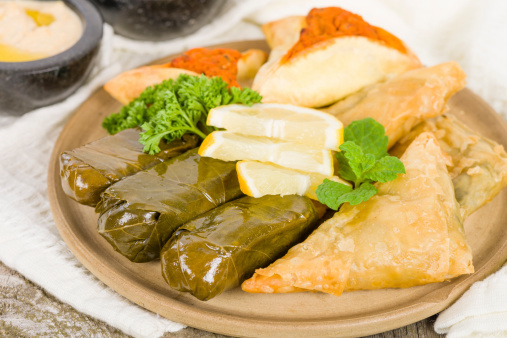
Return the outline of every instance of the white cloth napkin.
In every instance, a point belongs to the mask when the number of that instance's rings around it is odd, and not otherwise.
[[[470,337],[507,337],[507,264],[502,269],[484,280],[476,283],[459,299],[449,308],[442,312],[439,316],[435,324],[435,330],[439,333],[447,333],[447,338]]]
[[[369,22],[387,29],[405,41],[427,66],[454,59],[458,61],[468,74],[468,86],[481,96],[507,119],[507,25],[504,18],[507,12],[507,2],[500,0],[450,0],[444,1],[432,0],[413,2],[398,0],[335,0],[230,0],[213,22],[189,37],[162,43],[137,42],[113,35],[111,28],[106,25],[100,58],[90,78],[82,88],[66,101],[28,113],[21,117],[11,117],[0,114],[0,260],[73,307],[137,337],[157,337],[168,331],[176,331],[185,326],[162,318],[131,303],[111,290],[87,271],[70,252],[56,230],[50,211],[46,188],[47,167],[52,146],[69,116],[95,89],[120,72],[168,54],[179,52],[192,47],[237,40],[260,39],[262,35],[257,25],[289,15],[304,15],[313,7],[340,6],[361,15]],[[458,301],[440,315],[435,326],[437,332],[446,333],[451,337],[478,335],[486,336],[507,334],[507,266],[500,271],[474,286]]]

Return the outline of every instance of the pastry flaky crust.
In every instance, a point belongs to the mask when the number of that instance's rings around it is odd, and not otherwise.
[[[286,55],[296,42],[295,37],[299,36],[301,29],[305,27],[305,22],[299,17],[291,17],[264,25],[263,30],[267,40],[272,49],[268,62],[260,69],[253,83],[253,89],[259,91],[263,98],[263,102],[288,103],[308,107],[320,107],[329,105],[346,96],[366,86],[386,79],[388,75],[401,73],[421,66],[420,60],[404,45],[405,53],[378,41],[364,36],[342,36],[323,40],[308,47],[287,59]]]
[[[462,209],[463,217],[467,217],[482,206],[492,200],[507,184],[507,154],[503,146],[482,136],[465,125],[452,115],[443,115],[425,121],[418,125],[395,145],[391,151],[393,155],[400,156],[414,139],[423,132],[433,132],[437,138],[441,149],[452,157],[452,165],[448,167],[454,186],[456,198]]]
[[[426,119],[442,114],[448,109],[446,104],[449,98],[465,86],[466,75],[457,62],[452,61],[431,67],[420,68],[408,71],[385,82],[370,86],[350,96],[323,110],[335,116],[346,126],[354,121],[368,117],[373,118],[383,125],[389,138],[388,148],[392,146],[415,126]]]
[[[253,277],[243,283],[242,289],[249,292],[278,293],[308,291],[319,291],[339,296],[344,291],[386,288],[402,288],[434,282],[440,282],[460,275],[474,272],[471,252],[466,242],[459,206],[454,196],[454,189],[446,167],[450,159],[441,150],[435,137],[430,133],[422,133],[410,146],[402,158],[407,172],[393,181],[376,185],[380,193],[367,201],[355,206],[345,204],[332,218],[325,222],[304,241],[294,247],[283,257],[264,269],[258,269]]]
[[[306,26],[306,20],[305,16],[290,16],[274,21],[265,24],[261,27],[268,44],[271,49],[282,48],[286,51],[290,49],[299,39],[301,30]]]
[[[237,76],[237,80],[241,87],[251,87],[254,79],[261,66],[266,62],[268,58],[268,54],[262,50],[254,49],[250,49],[242,53],[241,57],[238,61],[237,66],[238,71]]]
[[[176,79],[181,74],[197,75],[196,73],[188,70],[177,68],[169,68],[164,65],[155,65],[153,66],[146,66],[127,71],[122,73],[106,83],[104,86],[104,90],[117,100],[124,105],[128,104],[132,100],[136,98],[148,87],[162,82],[169,79]]]
[[[145,66],[124,72],[109,81],[104,85],[104,89],[113,97],[124,105],[136,98],[148,87],[163,82],[164,80],[175,79],[181,74],[200,75],[192,71],[184,69],[171,67],[169,62],[169,64]],[[259,69],[267,60],[267,53],[261,50],[255,49],[251,49],[242,53],[237,63],[237,80],[242,87],[251,85],[256,74]]]

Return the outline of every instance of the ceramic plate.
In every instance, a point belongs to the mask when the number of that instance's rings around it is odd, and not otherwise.
[[[159,262],[134,264],[114,251],[111,246],[96,232],[97,216],[92,208],[81,205],[67,197],[61,189],[59,170],[59,154],[107,135],[101,124],[104,117],[119,110],[121,105],[100,88],[79,108],[64,128],[54,148],[49,165],[48,190],[53,214],[60,234],[78,259],[98,278],[122,295],[143,307],[174,321],[204,330],[237,336],[351,336],[360,336],[391,330],[426,318],[444,309],[457,299],[470,285],[496,271],[507,258],[507,189],[498,195],[495,199],[466,220],[465,229],[472,250],[476,272],[471,275],[461,276],[450,281],[405,289],[394,289],[348,292],[339,297],[320,293],[266,294],[248,294],[237,288],[224,293],[209,301],[202,302],[189,295],[172,290],[164,281],[161,275]],[[507,127],[503,120],[481,99],[468,89],[464,89],[450,100],[451,112],[475,130],[507,147]],[[221,45],[242,51],[251,48],[268,49],[264,41],[244,41]],[[167,63],[174,55],[160,60],[155,63]]]

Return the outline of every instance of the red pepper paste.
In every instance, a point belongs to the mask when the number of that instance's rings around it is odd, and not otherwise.
[[[306,27],[302,29],[299,40],[283,57],[282,62],[286,62],[292,57],[305,49],[318,43],[324,41],[334,38],[348,36],[363,36],[372,39],[406,54],[407,51],[401,40],[381,28],[373,26],[364,21],[362,17],[337,7],[330,7],[326,8],[315,8],[310,11],[306,18]]]
[[[209,49],[203,48],[196,48],[187,51],[181,56],[177,57],[170,62],[170,67],[184,69],[188,70],[211,77],[219,76],[231,87],[240,87],[237,81],[237,62],[241,57],[241,53],[235,50],[226,48]]]

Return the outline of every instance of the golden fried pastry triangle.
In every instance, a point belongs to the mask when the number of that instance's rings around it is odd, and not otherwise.
[[[487,138],[472,130],[452,115],[447,114],[430,119],[419,124],[407,135],[403,138],[392,148],[391,153],[396,156],[400,156],[414,139],[423,132],[432,132],[437,137],[439,144],[443,151],[450,155],[453,163],[448,167],[454,186],[456,198],[461,207],[464,219],[470,215],[482,206],[492,200],[507,184],[507,154],[503,146]]]
[[[346,126],[354,121],[368,117],[373,118],[383,125],[389,138],[389,148],[410,131],[417,124],[427,119],[443,113],[447,110],[447,102],[449,98],[464,87],[466,75],[457,62],[451,61],[439,65],[411,70],[397,76],[383,83],[372,85],[350,96],[323,110],[335,116]]]
[[[303,242],[290,249],[286,255],[266,268],[257,270],[254,276],[243,283],[242,289],[249,292],[280,293],[306,291],[319,291],[339,296],[344,291],[386,288],[401,288],[441,281],[474,271],[470,249],[466,243],[459,206],[454,196],[454,189],[446,167],[449,159],[441,150],[435,137],[430,133],[423,133],[411,144],[401,159],[407,172],[393,181],[377,185],[379,193],[367,201],[355,206],[346,204],[330,219],[325,222]]]

